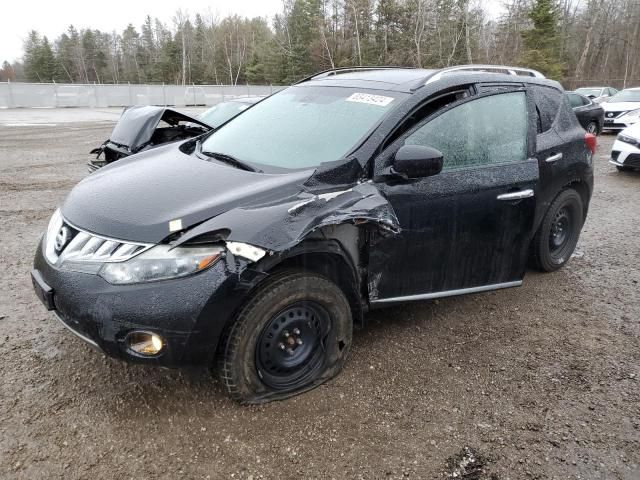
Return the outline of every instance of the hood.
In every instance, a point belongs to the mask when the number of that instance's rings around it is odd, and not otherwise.
[[[617,112],[628,111],[638,109],[640,109],[640,102],[620,102],[616,103],[606,102],[601,104],[605,111],[605,112],[612,111]]]
[[[133,106],[125,109],[113,130],[109,140],[113,143],[119,146],[128,148],[129,152],[135,152],[150,142],[155,131],[161,121],[163,121],[172,126],[178,125],[181,122],[188,122],[197,124],[205,128],[205,130],[211,130],[210,126],[197,119],[188,116],[174,110],[163,107],[151,106]]]
[[[626,128],[619,133],[623,134],[631,137],[635,139],[640,140],[640,123],[636,123]]]
[[[216,216],[230,209],[284,200],[301,192],[303,183],[313,174],[314,169],[274,175],[245,171],[213,160],[208,161],[183,153],[177,144],[169,144],[116,162],[87,177],[74,188],[63,203],[62,214],[71,224],[99,235],[136,242],[158,243],[174,231],[183,230]]]

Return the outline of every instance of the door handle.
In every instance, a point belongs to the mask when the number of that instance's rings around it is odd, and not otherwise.
[[[548,163],[552,163],[562,159],[563,158],[563,154],[562,153],[558,153],[546,158],[545,162],[546,161]]]
[[[503,201],[511,201],[529,198],[534,196],[534,191],[531,189],[522,190],[503,194],[498,195],[496,199]]]

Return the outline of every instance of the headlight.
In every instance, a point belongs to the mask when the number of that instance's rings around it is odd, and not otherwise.
[[[633,145],[640,144],[640,141],[635,139],[635,138],[629,136],[621,133],[617,136],[617,140],[626,143]]]
[[[213,264],[222,255],[223,247],[180,247],[171,249],[170,245],[159,245],[127,261],[116,263],[105,263],[99,271],[99,275],[111,284],[131,284],[148,282],[186,276],[204,270]]]
[[[640,121],[640,109],[637,109],[626,113],[623,117],[624,118],[631,121]]]
[[[60,209],[56,209],[49,222],[44,238],[45,256],[52,264],[55,264],[58,258],[58,254],[55,250],[55,244],[54,239],[59,232],[63,224],[63,220]]]

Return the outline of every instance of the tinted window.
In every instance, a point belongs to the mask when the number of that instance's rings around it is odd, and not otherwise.
[[[572,108],[574,108],[579,107],[583,105],[583,99],[580,95],[568,93],[567,95]]]
[[[444,157],[443,170],[449,170],[488,164],[496,164],[521,161],[526,159],[527,132],[527,120],[526,97],[523,91],[489,96],[467,102],[441,114],[420,127],[405,140],[405,144],[430,146],[441,151]]]
[[[275,94],[252,107],[216,131],[202,143],[203,152],[216,152],[232,156],[243,161],[269,166],[294,169],[317,166],[321,163],[339,160],[357,146],[368,132],[380,122],[383,117],[406,97],[406,93],[336,87],[294,86]]]
[[[539,86],[533,86],[532,90],[534,94],[534,98],[539,114],[539,134],[548,131],[552,126],[556,117],[561,103],[563,99],[562,93],[554,88]]]

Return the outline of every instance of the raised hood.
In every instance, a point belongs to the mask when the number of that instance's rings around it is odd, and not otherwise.
[[[162,120],[170,125],[174,126],[181,122],[188,122],[197,124],[203,127],[207,132],[211,127],[197,119],[193,118],[169,108],[153,106],[133,106],[125,109],[110,136],[109,140],[119,146],[126,147],[129,151],[134,153],[151,141],[154,132]]]
[[[157,244],[175,230],[176,221],[170,230],[169,222],[179,220],[183,230],[216,216],[230,209],[284,200],[301,192],[303,183],[312,175],[314,169],[286,174],[273,175],[246,171],[213,160],[207,161],[183,153],[177,144],[170,144],[116,162],[85,178],[69,194],[62,207],[62,214],[71,223],[90,232],[118,239]]]

